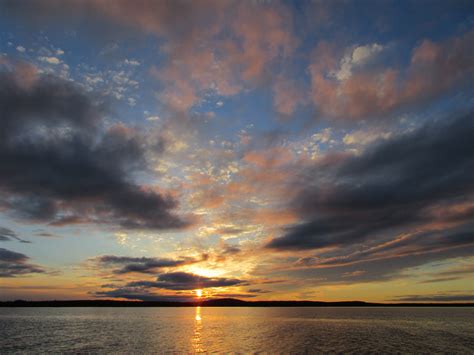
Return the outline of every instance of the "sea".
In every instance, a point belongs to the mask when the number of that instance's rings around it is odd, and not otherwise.
[[[0,308],[0,353],[45,354],[69,353],[94,354],[215,353],[267,353],[272,354],[311,353],[402,353],[425,354],[441,353],[460,354],[474,354],[474,307],[452,308],[415,308],[327,307],[321,308],[229,307],[103,308]]]

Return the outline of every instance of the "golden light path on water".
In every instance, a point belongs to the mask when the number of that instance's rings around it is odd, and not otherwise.
[[[192,344],[193,348],[196,353],[203,352],[205,351],[203,347],[202,340],[202,324],[201,311],[201,307],[197,306],[195,310],[194,335],[193,333]]]

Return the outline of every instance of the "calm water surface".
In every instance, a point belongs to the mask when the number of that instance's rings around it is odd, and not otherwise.
[[[219,352],[313,353],[318,352],[371,353],[474,353],[474,308],[198,308],[0,308],[0,353],[112,353]]]

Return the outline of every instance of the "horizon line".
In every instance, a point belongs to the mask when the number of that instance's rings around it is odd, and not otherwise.
[[[21,306],[44,307],[52,306],[57,307],[80,307],[80,304],[94,304],[99,307],[132,305],[140,307],[153,307],[168,306],[195,307],[199,306],[210,307],[233,307],[245,305],[246,306],[269,307],[273,305],[281,307],[319,307],[329,306],[350,307],[414,307],[419,306],[424,307],[428,306],[437,307],[457,307],[461,306],[474,307],[474,302],[461,302],[457,301],[447,302],[418,302],[414,301],[408,302],[369,302],[356,300],[348,301],[325,301],[303,300],[271,300],[249,301],[232,298],[216,298],[212,299],[188,301],[170,300],[115,300],[111,299],[95,300],[26,300],[10,300],[0,301],[0,307],[16,307]]]

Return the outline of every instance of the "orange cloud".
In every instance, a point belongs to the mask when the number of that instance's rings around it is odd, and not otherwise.
[[[261,209],[254,212],[254,222],[258,224],[267,225],[269,226],[274,225],[287,225],[295,223],[299,219],[292,211],[284,210]]]
[[[245,154],[243,160],[257,167],[262,168],[271,168],[280,166],[288,164],[292,161],[293,156],[290,150],[286,148],[282,147],[276,147],[268,149],[261,151],[251,151]]]

